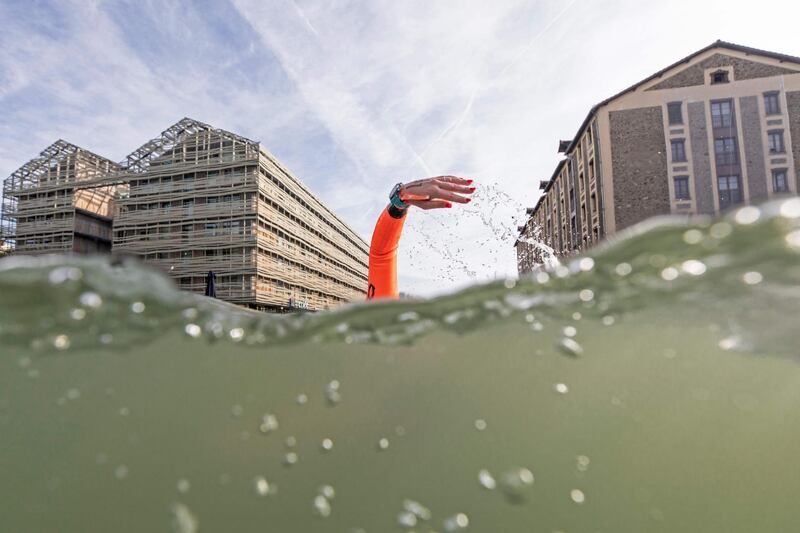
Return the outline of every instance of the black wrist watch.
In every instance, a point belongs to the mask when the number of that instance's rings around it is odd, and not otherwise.
[[[409,205],[403,201],[400,197],[400,192],[402,188],[403,184],[398,182],[394,187],[391,192],[389,198],[392,205],[398,209],[403,210],[408,209]]]

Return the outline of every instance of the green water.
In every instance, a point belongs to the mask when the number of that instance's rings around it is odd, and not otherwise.
[[[800,199],[740,211],[726,220],[695,223],[667,220],[649,224],[586,257],[530,280],[479,286],[432,301],[354,306],[334,313],[288,317],[261,316],[177,291],[164,277],[133,264],[112,265],[102,259],[4,259],[0,267],[0,531],[24,532],[149,531],[443,532],[796,531],[799,518],[800,369],[798,365],[800,293]]]

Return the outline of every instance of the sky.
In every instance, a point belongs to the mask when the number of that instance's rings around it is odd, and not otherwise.
[[[524,208],[536,205],[539,179],[548,179],[558,161],[557,140],[572,138],[591,106],[718,39],[800,57],[796,26],[800,2],[779,0],[765,4],[741,0],[672,0],[664,3],[639,0],[336,0],[0,1],[0,180],[60,138],[117,161],[185,115],[260,142],[367,241],[394,183],[449,173],[474,179],[479,186],[475,201],[465,208],[410,213],[399,252],[400,290],[419,296],[431,296],[495,278],[516,278],[515,228],[524,221]]]

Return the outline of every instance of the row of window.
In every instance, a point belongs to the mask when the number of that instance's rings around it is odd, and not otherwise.
[[[729,100],[711,102],[711,112],[713,125],[715,128],[732,127],[732,100]],[[780,96],[779,91],[771,91],[763,94],[765,113],[767,115],[781,115]],[[669,126],[684,125],[683,111],[683,102],[672,102],[667,104]]]
[[[720,197],[720,208],[722,209],[734,204],[741,203],[742,199],[740,183],[740,176],[718,176],[718,189]],[[681,201],[691,199],[689,184],[689,176],[676,176],[673,180],[675,199]],[[772,173],[772,178],[773,192],[778,193],[784,193],[789,192],[787,173],[787,169],[775,169]]]
[[[714,140],[714,151],[718,165],[733,165],[738,164],[738,149],[735,137],[722,137]],[[768,133],[768,148],[770,155],[781,154],[786,152],[783,130],[770,130]],[[685,144],[685,139],[673,139],[671,142],[671,154],[673,163],[687,162]]]

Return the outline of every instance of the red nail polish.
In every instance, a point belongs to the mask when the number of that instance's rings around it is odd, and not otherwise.
[[[474,187],[470,188],[469,191],[470,193],[475,192],[476,188]]]
[[[472,201],[472,200],[471,198],[467,198],[466,201],[466,203],[468,203]]]
[[[447,203],[446,206],[446,208],[452,208],[452,204],[451,203]]]
[[[469,181],[468,179],[468,184],[472,184],[473,182],[473,181],[471,178]]]

